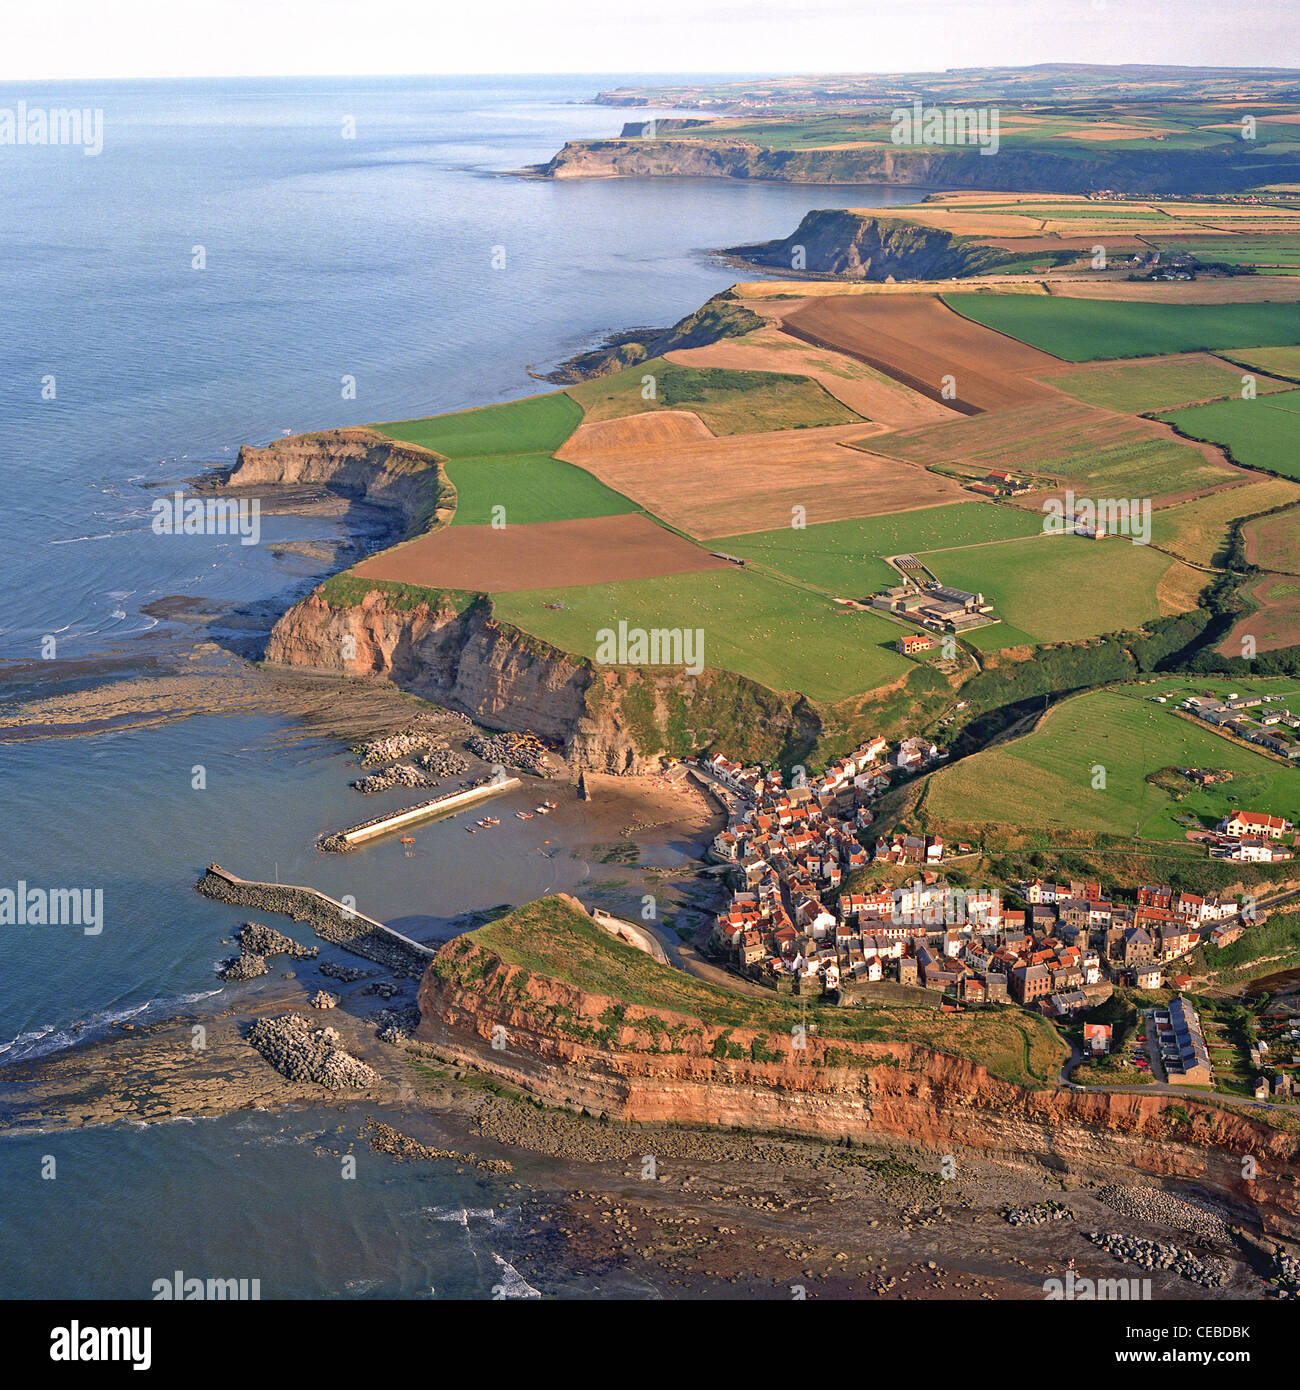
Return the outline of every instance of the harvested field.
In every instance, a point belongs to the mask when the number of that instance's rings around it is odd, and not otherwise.
[[[1051,389],[1030,378],[1060,368],[1058,359],[964,319],[932,295],[889,298],[855,297],[828,298],[817,301],[782,319],[786,331],[815,344],[856,357],[928,397],[942,401],[943,377],[955,377],[956,398],[947,403],[968,414],[1056,398]]]
[[[864,418],[892,428],[908,428],[955,417],[957,412],[906,387],[850,356],[818,348],[780,331],[778,322],[737,339],[728,339],[703,347],[670,352],[667,359],[683,365],[800,374],[815,380],[834,397]]]
[[[1288,575],[1268,575],[1247,586],[1242,592],[1258,608],[1237,622],[1217,649],[1223,656],[1242,657],[1246,652],[1246,638],[1253,639],[1255,652],[1264,652],[1300,645],[1300,577]]]
[[[569,439],[561,454],[594,454],[617,448],[670,445],[693,440],[712,440],[714,436],[698,415],[688,411],[664,410],[582,424]]]
[[[565,445],[559,456],[581,467],[660,518],[696,536],[711,537],[790,526],[794,507],[805,507],[807,524],[918,509],[970,498],[960,484],[907,463],[844,445],[872,432],[859,425],[615,447],[592,447],[582,427]]]
[[[1210,447],[1179,439],[1160,423],[1080,404],[1054,392],[1052,401],[873,439],[871,448],[925,465],[961,465],[975,472],[994,468],[1023,472],[1044,480],[1054,479],[1094,496],[1156,498],[1206,490],[1239,480],[1243,476]],[[1016,504],[1040,510],[1041,494],[1016,499]]]
[[[1064,298],[1138,301],[1160,304],[1219,304],[1273,302],[1292,302],[1300,298],[1300,282],[1289,276],[1262,276],[1204,279],[1186,282],[1131,282],[1120,279],[1091,280],[1079,279],[1059,279],[1052,282],[1052,294]]]
[[[1300,488],[1284,480],[1264,479],[1214,493],[1201,499],[1160,510],[1153,516],[1152,543],[1193,564],[1207,566],[1214,564],[1226,545],[1229,523],[1236,518],[1271,509],[1292,500],[1300,501]],[[1274,528],[1252,548],[1254,528],[1268,526],[1273,518],[1247,524],[1246,533],[1247,559],[1263,568],[1289,568],[1272,557],[1287,554],[1300,573],[1300,537],[1289,549],[1286,545],[1287,533],[1293,530],[1300,536],[1300,517],[1280,518],[1285,524]]]
[[[1245,558],[1251,564],[1267,570],[1289,574],[1300,574],[1300,509],[1293,509],[1247,523],[1244,529]],[[1254,485],[1260,489],[1276,489],[1279,493],[1270,505],[1279,506],[1286,500],[1300,501],[1300,491],[1292,484],[1267,482]]]
[[[492,592],[534,589],[542,579],[551,587],[590,585],[730,567],[716,558],[639,514],[506,526],[452,527],[432,532],[370,558],[349,572],[355,576],[427,587]]]
[[[1239,364],[1249,370],[1269,373],[1293,381],[1300,381],[1300,346],[1284,347],[1239,349],[1225,355],[1235,364]]]

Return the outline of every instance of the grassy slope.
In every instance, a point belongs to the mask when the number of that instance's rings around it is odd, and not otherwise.
[[[1300,303],[1200,304],[1156,304],[1111,300],[1090,300],[1038,295],[954,293],[943,296],[945,303],[964,316],[1070,362],[1247,347],[1300,344]]]
[[[767,1030],[773,1053],[788,1040],[795,1024],[815,1022],[822,1039],[908,1042],[983,1064],[1006,1080],[1030,1086],[1053,1082],[1067,1051],[1045,1019],[1018,1011],[998,1010],[940,1017],[933,1009],[886,1006],[847,1010],[812,1007],[778,997],[758,998],[716,986],[658,964],[643,953],[615,939],[559,898],[545,898],[527,905],[455,942],[438,967],[444,974],[455,970],[456,944],[472,942],[529,971],[630,1005],[684,1014],[706,1026]]]
[[[633,503],[576,466],[552,458],[553,453],[582,421],[581,409],[564,392],[556,392],[514,402],[424,419],[386,423],[377,427],[391,437],[432,449],[447,459],[446,470],[457,490],[458,502],[453,525],[489,525],[500,506],[509,525],[621,514],[638,510]]]
[[[813,699],[832,701],[865,691],[904,673],[911,665],[889,647],[899,634],[896,626],[870,613],[838,610],[826,599],[740,568],[578,588],[548,589],[502,594],[493,599],[500,618],[578,655],[595,657],[600,629],[617,627],[620,618],[635,628],[704,629],[704,665],[739,672],[775,690],[799,690]]]
[[[1208,685],[1170,678],[1158,684],[1098,691],[1065,702],[1050,711],[1032,734],[964,760],[933,776],[925,804],[927,816],[937,823],[998,823],[1034,829],[1134,835],[1153,840],[1183,840],[1185,828],[1174,821],[1174,813],[1190,813],[1210,824],[1237,807],[1300,818],[1300,772],[1217,735],[1205,727],[1178,717],[1171,704],[1162,706],[1149,702],[1155,691],[1177,694],[1261,690],[1285,694],[1295,690],[1295,683]],[[1150,773],[1176,766],[1219,768],[1235,772],[1233,780],[1205,790],[1192,790],[1179,801],[1145,780]],[[1093,770],[1098,764],[1106,769],[1106,787],[1093,789]],[[1300,709],[1300,697],[1290,702]]]

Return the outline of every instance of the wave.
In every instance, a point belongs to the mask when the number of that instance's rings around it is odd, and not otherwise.
[[[162,1016],[222,992],[218,989],[154,999],[115,1009],[103,1010],[76,1024],[46,1024],[20,1033],[5,1043],[0,1043],[0,1065],[42,1057],[78,1044],[107,1030],[112,1024],[131,1020],[147,1014],[151,1017]]]

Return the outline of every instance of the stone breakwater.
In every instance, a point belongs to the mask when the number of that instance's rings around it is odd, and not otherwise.
[[[1223,1286],[1227,1279],[1227,1272],[1216,1264],[1212,1265],[1202,1261],[1191,1252],[1170,1244],[1150,1241],[1120,1233],[1091,1231],[1084,1233],[1086,1239],[1121,1262],[1133,1264],[1145,1270],[1170,1270],[1200,1287],[1211,1288]]]
[[[373,1151],[390,1155],[400,1161],[419,1161],[448,1160],[494,1173],[511,1173],[514,1166],[504,1159],[482,1159],[475,1155],[432,1148],[384,1123],[368,1116],[359,1136],[367,1140]]]
[[[196,891],[216,901],[278,914],[309,925],[322,939],[392,970],[397,975],[418,980],[422,975],[428,960],[397,937],[339,909],[335,909],[313,894],[295,887],[247,883],[234,884],[209,870],[196,885]]]
[[[275,1019],[261,1018],[252,1025],[246,1039],[269,1064],[289,1080],[313,1082],[331,1090],[367,1089],[378,1080],[377,1072],[339,1047],[339,1034],[332,1028],[314,1029],[299,1015],[287,1014]]]

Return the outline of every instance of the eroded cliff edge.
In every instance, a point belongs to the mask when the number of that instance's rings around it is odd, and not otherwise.
[[[574,767],[616,773],[656,769],[663,754],[679,755],[716,744],[743,747],[746,756],[777,758],[812,746],[821,727],[803,697],[777,693],[732,673],[707,670],[694,676],[601,666],[568,654],[495,618],[489,598],[413,597],[396,586],[344,578],[326,583],[287,612],[273,628],[266,660],[332,674],[388,679],[418,695],[464,713],[490,728],[534,733],[561,746]]]
[[[421,1020],[415,1037],[446,1059],[481,1070],[546,1104],[632,1122],[661,1122],[743,1128],[861,1144],[907,1144],[943,1153],[971,1150],[1002,1161],[1043,1166],[1061,1174],[1131,1181],[1133,1170],[1160,1179],[1190,1180],[1213,1189],[1243,1212],[1259,1211],[1267,1226],[1300,1212],[1300,1146],[1294,1136],[1226,1108],[1158,1095],[1074,1092],[1058,1087],[1030,1088],[998,1077],[982,1064],[883,1035],[907,1032],[890,1010],[866,1010],[877,1022],[852,1025],[882,1038],[868,1041],[809,1032],[801,1049],[787,1030],[762,1025],[767,1005],[676,974],[649,961],[595,960],[584,946],[579,906],[558,897],[530,905],[489,928],[448,942],[426,972],[419,994]],[[692,1013],[643,1002],[643,971],[688,981],[684,1002],[703,989],[718,997]],[[569,981],[546,972],[538,929],[557,937],[575,961]],[[628,946],[611,942],[610,955],[637,956]],[[573,982],[580,969],[594,982],[589,988]],[[831,1011],[835,1020],[856,1011]],[[810,1023],[826,1011],[809,1011]]]

